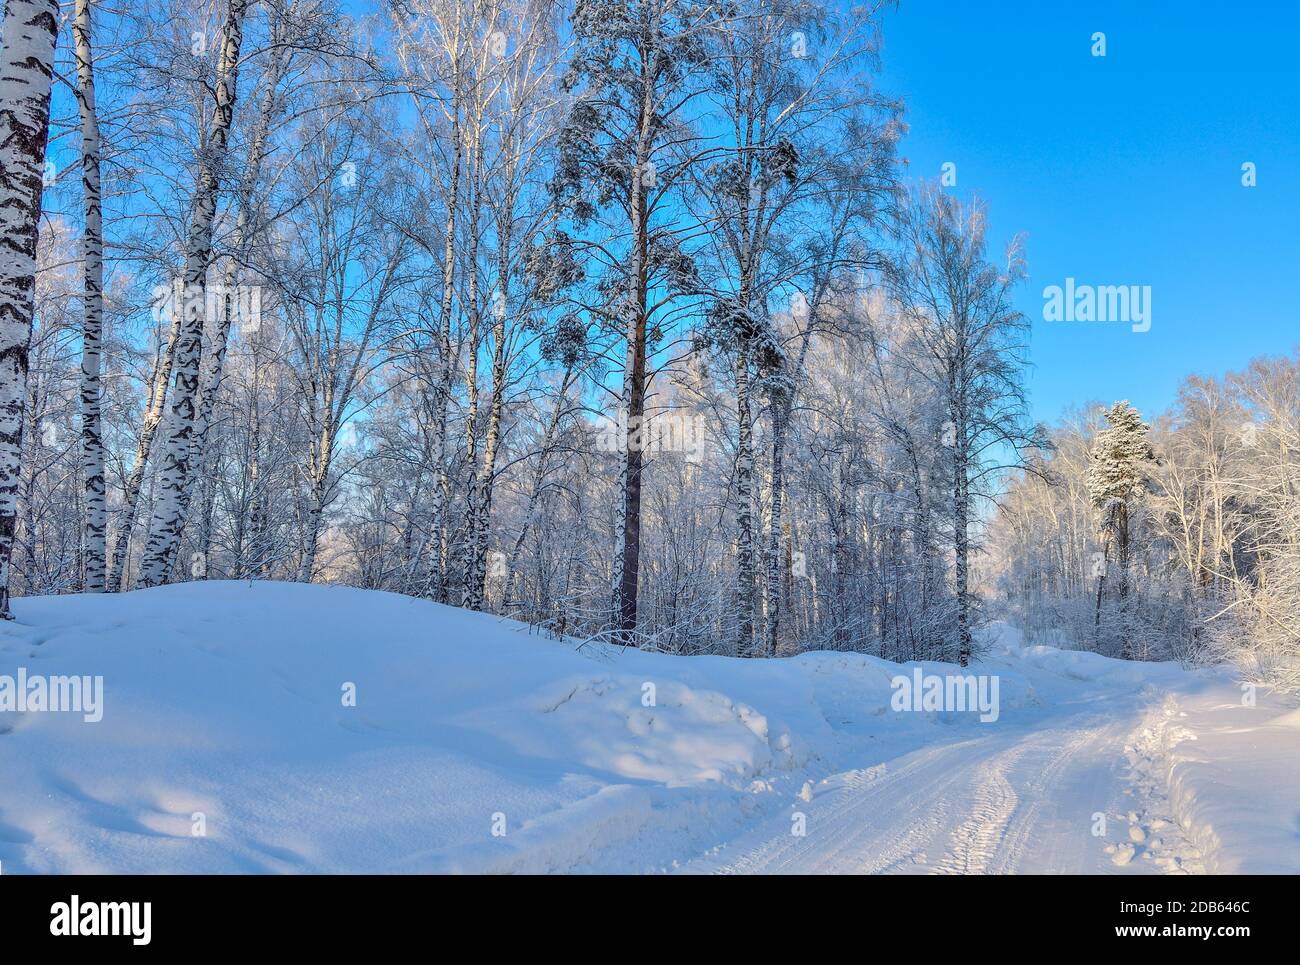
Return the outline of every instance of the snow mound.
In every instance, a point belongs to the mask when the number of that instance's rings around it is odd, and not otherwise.
[[[372,872],[450,870],[654,870],[657,863],[646,838],[686,849],[760,808],[778,806],[843,741],[893,733],[919,743],[943,715],[889,713],[890,683],[899,666],[855,654],[806,654],[791,660],[686,659],[548,640],[513,622],[391,594],[342,587],[211,581],[122,594],[16,600],[16,622],[0,627],[0,675],[72,675],[103,678],[103,720],[88,724],[79,713],[0,713],[0,859],[4,872]]]
[[[0,711],[0,859],[3,873],[671,872],[759,827],[779,828],[778,841],[789,841],[792,810],[832,814],[861,795],[878,794],[897,815],[862,805],[867,825],[900,819],[918,835],[907,810],[920,807],[912,777],[936,769],[919,790],[955,787],[951,818],[996,805],[998,784],[1033,776],[1020,754],[1064,760],[1053,737],[1033,743],[1038,727],[1077,717],[1083,730],[1062,730],[1065,753],[1087,739],[1105,712],[1148,706],[1175,687],[1182,710],[1149,718],[1133,739],[1129,767],[1144,796],[1125,847],[1097,859],[1193,868],[1177,824],[1214,870],[1295,870],[1296,716],[1272,705],[1237,709],[1221,684],[1165,665],[1134,665],[1086,654],[1026,646],[1006,628],[990,630],[985,658],[964,669],[934,661],[901,665],[858,653],[816,652],[779,660],[676,657],[544,638],[517,623],[396,595],[334,586],[213,581],[111,595],[16,599],[16,621],[0,626],[0,678],[101,680],[99,715],[38,710]],[[997,720],[983,723],[977,711],[895,706],[896,684],[920,678],[975,677],[998,688]],[[871,866],[916,867],[917,847]],[[949,777],[970,758],[971,781]]]
[[[680,787],[713,780],[739,789],[771,767],[791,764],[788,740],[771,743],[768,719],[756,710],[717,691],[695,688],[659,675],[602,674],[595,676],[576,676],[549,683],[518,701],[492,705],[460,718],[461,723],[486,731],[498,730],[501,720],[532,721],[534,726],[512,728],[504,735],[517,753],[553,761],[576,760],[587,768],[623,778]]]
[[[1183,671],[1174,663],[1151,663],[1117,660],[1087,651],[1064,650],[1042,645],[1022,647],[1018,656],[1027,664],[1077,681],[1104,684],[1112,687],[1135,690],[1148,686],[1157,678],[1179,676]]]
[[[1192,694],[1168,695],[1152,709],[1136,736],[1136,753],[1129,755],[1141,789],[1161,802],[1159,809],[1189,840],[1192,861],[1203,858],[1204,870],[1214,873],[1300,874],[1300,849],[1296,846],[1300,806],[1300,742],[1295,733],[1296,710],[1278,716],[1276,707],[1228,698],[1241,691],[1231,683]]]
[[[1300,707],[1271,719],[1271,725],[1279,727],[1300,728]]]

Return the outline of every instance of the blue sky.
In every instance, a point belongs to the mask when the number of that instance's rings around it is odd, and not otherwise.
[[[910,131],[900,147],[911,177],[938,177],[945,161],[957,165],[957,192],[976,192],[989,203],[990,238],[998,250],[1016,232],[1026,232],[1029,281],[1019,292],[1018,305],[1033,322],[1031,392],[1035,417],[1052,422],[1070,405],[1127,398],[1148,415],[1166,408],[1187,373],[1222,374],[1261,354],[1283,354],[1300,344],[1300,55],[1300,3],[1290,0],[1173,3],[1148,0],[1076,3],[1041,0],[904,0],[885,17],[882,88],[905,100]],[[1151,285],[1152,330],[1138,334],[1122,323],[1044,322],[1043,287],[1064,284],[1067,275],[1084,285]],[[1256,164],[1257,187],[1242,187],[1242,163]],[[1106,57],[1091,56],[1092,34],[1106,34]]]

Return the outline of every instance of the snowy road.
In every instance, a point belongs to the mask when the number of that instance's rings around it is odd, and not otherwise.
[[[1200,856],[1173,822],[1159,790],[1133,781],[1133,744],[1151,731],[1149,704],[1135,695],[1122,695],[1100,688],[1089,694],[1072,693],[1068,704],[1029,724],[989,728],[988,735],[929,745],[892,760],[836,774],[808,787],[790,809],[681,869],[685,873],[848,873],[949,874],[1058,873],[1062,868],[1081,873],[1200,871]],[[1052,683],[1039,676],[1035,684],[1048,691]],[[800,813],[805,834],[793,833]]]

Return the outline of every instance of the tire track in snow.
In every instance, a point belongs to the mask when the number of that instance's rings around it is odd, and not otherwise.
[[[711,859],[695,863],[693,870],[717,873],[873,873],[925,859],[924,847],[944,833],[953,799],[952,786],[963,781],[961,759],[982,741],[975,740],[922,749],[888,764],[884,776],[855,786],[853,781],[821,790],[810,802],[796,801],[791,810],[807,813],[807,834],[801,837],[790,833],[790,817],[778,818]],[[731,848],[745,849],[734,857],[727,855]],[[924,810],[916,810],[916,801],[924,801]]]
[[[686,872],[741,873],[1012,873],[1024,871],[1102,869],[1110,864],[1090,830],[1089,817],[1095,810],[1112,808],[1119,789],[1109,775],[1133,724],[1089,713],[1049,724],[1043,729],[999,730],[984,736],[924,747],[884,764],[884,774],[869,781],[857,780],[853,771],[825,779],[810,802],[795,801],[791,810],[807,812],[807,836],[792,836],[788,816],[776,815],[708,857],[687,864]]]
[[[953,832],[951,850],[935,865],[934,874],[982,874],[999,851],[1006,829],[1019,802],[1019,798],[1007,777],[1007,773],[1025,751],[1021,746],[1014,747],[986,761],[978,768],[974,802],[969,816]]]
[[[1056,730],[1039,737],[1036,749],[1046,755],[1048,763],[1039,770],[1031,769],[1023,787],[1029,792],[1023,806],[1016,809],[1004,834],[1004,845],[987,870],[995,874],[1016,873],[1019,863],[1033,837],[1033,832],[1039,830],[1044,803],[1053,800],[1052,796],[1067,768],[1073,765],[1078,754],[1085,749],[1097,746],[1110,728],[1104,726],[1071,733],[1062,748],[1059,742],[1064,735]]]

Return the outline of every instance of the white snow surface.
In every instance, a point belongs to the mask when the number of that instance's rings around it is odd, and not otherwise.
[[[197,582],[117,595],[30,598],[13,601],[17,620],[0,627],[0,675],[103,675],[103,720],[62,712],[0,712],[0,873],[625,872],[1162,873],[1300,873],[1300,711],[1262,692],[1251,706],[1227,671],[1187,672],[1174,665],[1125,663],[1086,653],[1025,646],[1003,623],[988,628],[985,655],[965,672],[999,677],[1000,714],[986,723],[975,712],[895,712],[890,681],[897,675],[961,673],[945,664],[899,665],[858,654],[816,652],[778,661],[675,657],[539,637],[518,623],[387,593],[286,583]],[[356,706],[343,705],[347,685],[355,686]]]

